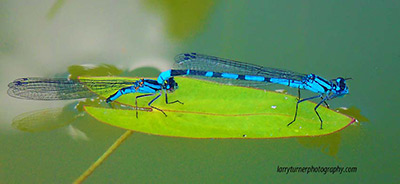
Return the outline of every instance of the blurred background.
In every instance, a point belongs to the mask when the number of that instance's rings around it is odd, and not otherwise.
[[[82,112],[82,104],[98,103],[98,99],[44,102],[14,99],[7,95],[7,84],[17,78],[26,77],[67,77],[71,75],[108,75],[154,77],[161,71],[169,69],[173,65],[175,55],[184,52],[197,52],[277,68],[282,68],[304,73],[314,73],[330,79],[338,77],[353,77],[348,82],[350,94],[343,98],[329,102],[332,108],[347,107],[359,121],[340,132],[328,136],[313,138],[246,140],[189,139],[162,137],[138,133],[134,134],[102,165],[88,178],[87,183],[237,183],[336,182],[391,183],[399,182],[399,146],[397,137],[399,117],[397,110],[399,102],[399,88],[396,70],[399,66],[400,52],[400,1],[368,1],[362,0],[340,1],[273,1],[169,0],[136,0],[132,1],[92,0],[75,1],[59,0],[16,0],[0,0],[0,109],[0,183],[71,183],[97,159],[124,131],[98,122]],[[288,174],[276,172],[278,166],[339,166],[358,166],[357,173],[329,174]]]

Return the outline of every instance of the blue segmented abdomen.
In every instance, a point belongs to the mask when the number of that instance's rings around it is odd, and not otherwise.
[[[231,73],[224,73],[208,71],[190,70],[176,70],[172,69],[174,70],[169,70],[161,73],[158,78],[157,81],[160,83],[171,77],[178,76],[182,76],[186,75],[191,76],[201,76],[215,78],[223,78],[237,80],[244,80],[262,82],[270,82],[268,78],[260,76],[244,75],[235,74]]]
[[[162,89],[162,87],[156,80],[148,79],[142,79],[137,81],[131,86],[120,89],[115,93],[114,94],[107,98],[106,102],[110,102],[115,100],[121,96],[125,94],[134,93],[155,93],[160,90]]]
[[[175,57],[175,63],[173,69],[164,72],[160,74],[157,80],[160,83],[171,77],[175,76],[186,75],[207,80],[216,81],[216,82],[251,87],[264,87],[268,83],[276,83],[281,84],[286,82],[278,81],[271,81],[271,79],[287,79],[287,81],[302,81],[306,75],[286,70],[270,68],[242,62],[226,59],[195,53],[183,53],[185,54],[180,54]]]
[[[208,71],[188,70],[168,70],[168,71],[161,73],[158,79],[160,81],[161,81],[170,77],[178,76],[182,76],[186,75],[191,76],[200,76],[214,78],[222,78],[236,80],[242,80],[254,82],[258,82],[271,83],[284,85],[296,88],[303,88],[303,81],[298,81],[289,79],[269,78],[261,76],[247,75],[242,75],[230,73],[224,73]]]
[[[208,71],[189,70],[183,71],[185,70],[179,71],[181,70],[172,70],[171,73],[171,75],[175,76],[182,75],[184,72],[186,75],[201,76],[219,78],[223,78],[237,80],[244,80],[262,82],[270,82],[270,78],[262,77],[262,76],[242,75],[231,73],[224,73]]]
[[[120,89],[115,93],[106,99],[106,102],[110,102],[115,100],[121,96],[125,94],[132,93],[136,93],[136,90],[134,86],[129,86],[131,87],[128,87]]]

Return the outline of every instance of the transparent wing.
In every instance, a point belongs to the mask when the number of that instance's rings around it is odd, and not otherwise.
[[[65,100],[72,99],[89,98],[97,95],[90,91],[88,87],[101,91],[105,92],[112,91],[116,91],[121,88],[128,85],[132,85],[134,83],[131,81],[115,80],[90,80],[84,79],[78,80],[74,80],[62,78],[19,78],[8,84],[8,94],[13,97],[22,99],[41,100]]]
[[[174,69],[179,69],[184,70],[188,69],[193,70],[208,71],[224,73],[229,73],[241,75],[262,76],[262,77],[271,78],[288,79],[300,81],[306,76],[305,74],[279,69],[265,67],[252,64],[226,59],[201,54],[193,53],[183,53],[185,54],[180,54],[175,57]],[[260,82],[243,80],[227,79],[209,77],[193,76],[189,76],[191,77],[214,81],[222,83],[226,83],[234,85],[255,87],[264,86],[268,83],[264,82]]]

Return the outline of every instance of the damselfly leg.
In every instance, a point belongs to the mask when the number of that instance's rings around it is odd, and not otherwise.
[[[287,126],[291,125],[292,123],[296,121],[298,109],[299,102],[300,103],[304,101],[310,100],[316,98],[322,97],[322,95],[315,96],[307,98],[301,99],[300,88],[298,88],[298,100],[296,104],[295,114],[294,117],[293,121],[290,122]],[[321,128],[322,126],[322,121],[319,115],[316,110],[316,108],[321,104],[318,104],[315,109],[315,113],[316,112],[318,116],[321,121]],[[321,103],[326,100],[327,99],[323,100],[319,103]]]
[[[139,98],[151,96],[157,95],[154,93],[152,94],[148,94],[136,96],[135,100],[136,114],[136,118],[138,118],[138,110],[137,99]],[[166,116],[167,116],[164,111],[156,107],[151,105],[151,104],[161,96],[161,91],[159,95],[158,95],[148,103],[148,107],[149,106],[155,109],[160,111],[161,112]]]
[[[168,99],[167,92],[165,92],[165,98],[166,104],[170,104],[177,103],[184,104],[184,103],[178,100],[176,100],[172,102],[168,102]]]
[[[318,117],[321,123],[320,125],[320,129],[322,129],[322,124],[323,122],[318,112],[317,113],[317,108],[324,102],[328,99],[328,96],[325,96],[316,106],[314,109],[314,110]]]
[[[323,101],[325,105],[329,110],[330,108],[330,107],[328,103],[325,101],[327,100]],[[323,100],[323,97],[321,97],[321,100]]]
[[[166,113],[162,110],[156,107],[151,105],[151,104],[161,96],[162,92],[160,91],[159,95],[158,95],[152,100],[148,103],[148,107],[149,106],[155,109],[160,111],[161,112],[167,117]]]
[[[149,96],[153,96],[156,94],[146,94],[144,95],[139,95],[135,97],[135,106],[136,114],[136,118],[138,118],[138,111],[137,108],[138,110],[137,99],[140,98]]]

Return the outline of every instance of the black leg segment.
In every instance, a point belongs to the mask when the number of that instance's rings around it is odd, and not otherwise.
[[[170,102],[168,100],[167,93],[165,90],[165,96],[166,104],[170,104],[177,103],[183,104],[185,103],[178,101],[180,100],[174,100],[176,101]]]
[[[138,118],[138,110],[137,99],[140,98],[149,96],[153,96],[156,94],[144,94],[146,95],[142,95],[136,96],[135,100],[136,118]]]
[[[160,111],[161,112],[166,116],[167,116],[165,112],[162,110],[156,107],[151,105],[154,101],[158,99],[161,95],[162,94],[161,91],[160,91],[159,95],[158,95],[148,103],[148,107],[149,106],[153,108]]]
[[[326,101],[325,99],[324,103],[327,108],[330,109],[330,106],[329,105]],[[321,100],[323,100],[323,97],[321,97]]]
[[[319,119],[321,124],[320,125],[320,129],[322,129],[322,126],[323,122],[318,112],[317,113],[317,109],[321,104],[327,100],[328,96],[325,97],[318,103],[314,109],[314,110],[317,115]]]
[[[300,89],[298,89],[298,100],[296,104],[295,114],[294,117],[293,121],[292,121],[288,124],[286,125],[288,126],[292,124],[292,123],[296,121],[297,115],[299,102],[300,103],[304,101],[310,100],[316,98],[322,97],[322,95],[315,96],[303,99],[300,99]],[[319,102],[322,103],[322,102],[323,101]]]

